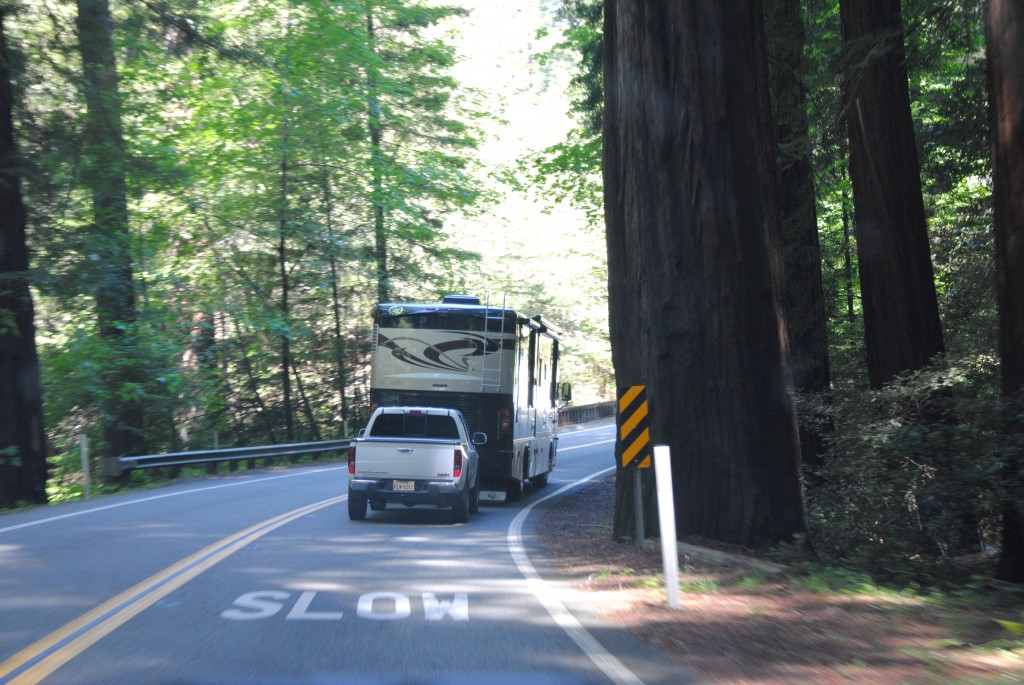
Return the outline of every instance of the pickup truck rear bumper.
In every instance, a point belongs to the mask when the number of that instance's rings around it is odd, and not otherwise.
[[[412,491],[393,489],[393,479],[378,480],[353,478],[349,480],[350,490],[363,493],[369,497],[384,497],[390,502],[400,502],[407,505],[426,504],[433,504],[439,507],[450,506],[455,500],[457,494],[461,492],[458,482],[448,481],[414,481],[416,489]]]

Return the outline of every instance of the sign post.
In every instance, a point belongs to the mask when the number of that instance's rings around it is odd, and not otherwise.
[[[636,543],[638,547],[642,547],[644,538],[642,490],[639,469],[650,468],[652,461],[649,421],[649,410],[646,395],[646,386],[631,386],[619,389],[617,424],[622,468],[632,470],[634,492]]]

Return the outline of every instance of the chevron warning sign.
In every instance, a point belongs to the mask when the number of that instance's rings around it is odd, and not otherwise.
[[[645,386],[632,386],[619,389],[618,412],[617,417],[618,437],[623,468],[650,468],[652,463],[652,448],[649,429],[649,412]]]

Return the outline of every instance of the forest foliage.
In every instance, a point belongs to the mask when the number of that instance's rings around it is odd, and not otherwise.
[[[98,227],[88,180],[97,156],[87,148],[87,91],[75,19],[85,1],[27,0],[2,5],[12,64],[17,135],[32,257],[31,269],[53,483],[77,480],[77,436],[88,433],[100,456],[110,451],[101,426],[114,420],[109,407],[136,402],[144,413],[132,430],[137,453],[335,437],[367,415],[369,310],[381,292],[399,299],[437,299],[443,292],[513,290],[513,306],[537,309],[567,327],[567,378],[596,398],[613,394],[599,257],[580,274],[560,274],[563,292],[530,284],[529,274],[496,265],[450,229],[453,218],[479,218],[496,200],[495,179],[551,206],[572,205],[596,231],[601,228],[601,0],[552,1],[542,34],[559,35],[557,48],[535,59],[548,74],[564,68],[566,52],[574,57],[570,113],[578,123],[565,140],[500,169],[481,168],[480,143],[501,123],[477,95],[451,75],[459,57],[451,32],[467,14],[457,1],[359,0],[326,3],[301,0],[149,0],[109,4],[123,131],[134,319],[120,321],[117,345],[97,331],[96,298],[120,276],[107,268],[117,238]],[[809,534],[820,555],[899,573],[997,544],[1000,500],[1024,500],[1024,488],[1000,476],[1006,454],[1021,450],[992,420],[1007,410],[999,394],[983,0],[906,0],[902,3],[907,70],[934,277],[946,351],[933,365],[879,389],[869,388],[844,107],[844,52],[838,0],[804,0],[800,80],[806,96],[807,138],[792,141],[812,159],[831,374],[831,391],[797,398],[802,422],[825,435],[825,459],[804,469]],[[914,409],[938,395],[942,405],[922,413]]]
[[[829,386],[826,392],[797,394],[801,427],[822,439],[819,457],[804,462],[804,485],[810,546],[826,561],[858,565],[892,578],[934,577],[935,566],[966,558],[982,558],[1001,544],[1002,506],[1007,502],[1024,503],[1024,489],[1005,469],[1024,451],[1018,434],[1004,430],[1020,413],[1019,401],[1001,396],[993,233],[991,164],[986,77],[984,3],[980,0],[906,0],[901,3],[903,46],[928,232],[928,242],[946,352],[923,367],[873,388],[867,373],[863,300],[857,254],[854,195],[850,177],[846,79],[854,65],[846,62],[839,0],[808,0],[798,3],[803,24],[798,51],[803,57],[797,71],[782,75],[798,83],[805,96],[807,135],[784,141],[779,157],[808,155],[812,163],[828,337]],[[558,3],[568,45],[580,55],[573,107],[579,125],[566,142],[524,161],[523,173],[572,201],[579,169],[600,169],[600,130],[594,127],[602,102],[599,46],[602,3],[598,0],[568,0]],[[772,62],[769,68],[781,72],[788,65]],[[883,58],[878,52],[864,62]]]
[[[38,332],[54,493],[78,479],[78,436],[88,434],[98,474],[105,456],[333,438],[356,428],[367,414],[370,310],[378,298],[434,301],[447,292],[468,292],[546,315],[579,332],[582,373],[595,378],[606,347],[601,324],[573,314],[587,310],[525,282],[509,293],[474,244],[451,230],[450,219],[473,221],[497,201],[498,191],[480,162],[479,146],[503,124],[478,93],[455,80],[457,31],[469,12],[456,4],[416,0],[370,0],[346,2],[184,0],[132,2],[33,0],[4,6],[12,72]],[[79,34],[83,15],[108,12],[114,91],[96,101],[89,79]],[[97,211],[97,177],[120,180],[128,217],[127,230],[118,234]],[[107,102],[120,118],[120,133],[98,140],[89,134],[105,121],[86,103]],[[118,297],[132,304],[116,314],[102,304]],[[123,163],[112,154],[117,139],[123,143]],[[572,375],[572,351],[564,367]]]

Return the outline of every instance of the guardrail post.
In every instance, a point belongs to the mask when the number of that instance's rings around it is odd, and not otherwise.
[[[206,470],[207,474],[212,475],[217,474],[219,470],[219,465],[215,462],[210,462],[206,464]],[[219,450],[219,432],[215,429],[213,432],[213,450]]]
[[[79,435],[80,456],[84,482],[84,499],[91,500],[91,470],[88,451],[88,436],[84,434]]]

